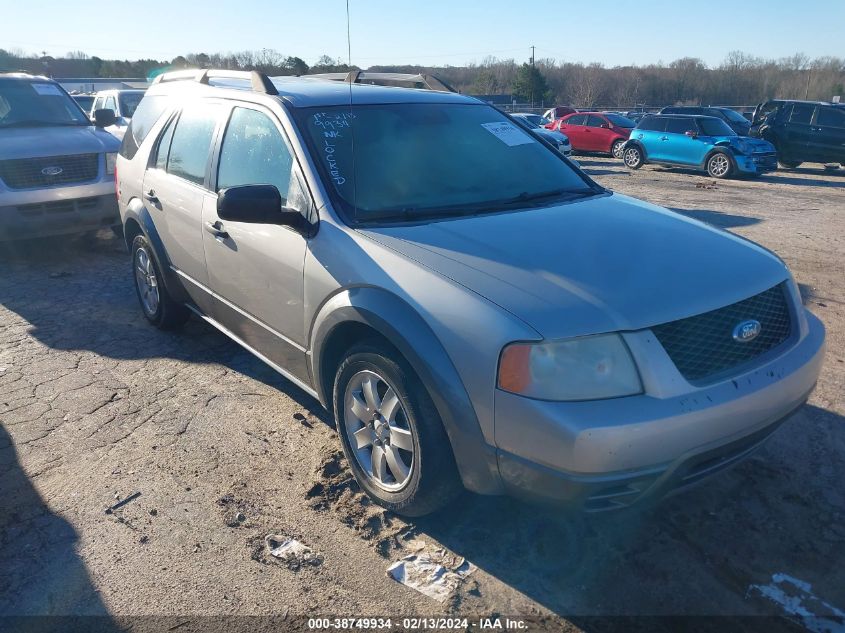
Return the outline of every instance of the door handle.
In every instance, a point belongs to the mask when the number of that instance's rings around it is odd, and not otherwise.
[[[207,222],[204,225],[205,230],[216,238],[221,239],[228,239],[229,235],[223,228],[223,224],[219,221],[213,222],[215,223]]]
[[[159,200],[156,195],[154,190],[151,189],[143,194],[144,199],[154,204],[159,204]]]

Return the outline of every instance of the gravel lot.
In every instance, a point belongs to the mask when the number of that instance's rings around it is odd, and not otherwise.
[[[645,615],[783,614],[782,608],[749,586],[769,584],[777,573],[808,583],[818,600],[845,610],[845,488],[845,173],[806,169],[779,172],[755,181],[717,182],[689,171],[651,167],[630,174],[617,160],[581,157],[583,167],[605,185],[730,230],[773,249],[789,263],[810,307],[828,327],[828,356],[818,388],[808,404],[749,460],[695,489],[646,510],[594,517],[573,517],[501,499],[467,495],[435,517],[409,523],[366,503],[346,474],[332,422],[318,403],[196,318],[181,333],[159,333],[144,322],[132,288],[127,254],[112,236],[0,245],[0,613],[140,615],[295,614],[567,614],[574,627],[598,630],[590,615]],[[450,601],[439,603],[386,578],[385,569],[419,541],[448,548],[478,566]],[[272,533],[296,537],[322,555],[323,564],[289,568],[267,555],[263,536]],[[108,516],[103,509],[137,490],[142,495]],[[820,616],[826,608],[806,596],[805,606]]]

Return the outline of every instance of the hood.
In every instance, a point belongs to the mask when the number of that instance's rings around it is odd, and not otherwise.
[[[748,298],[789,278],[787,269],[777,257],[757,245],[716,228],[626,196],[613,194],[537,209],[413,225],[360,229],[364,234],[476,292],[523,320],[548,339],[625,330],[636,330],[701,313]]]
[[[714,137],[714,144],[724,142],[726,142],[734,147],[739,152],[738,144],[741,142],[750,149],[749,153],[768,153],[775,152],[775,148],[770,142],[757,138],[746,136],[724,136],[720,137]]]
[[[41,127],[0,129],[0,160],[93,153],[116,152],[121,142],[108,132],[93,126],[54,126],[52,127]]]

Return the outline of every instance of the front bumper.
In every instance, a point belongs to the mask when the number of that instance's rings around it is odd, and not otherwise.
[[[0,241],[6,241],[84,232],[102,227],[118,225],[120,221],[113,181],[109,180],[84,185],[26,191],[0,191]]]
[[[769,153],[757,153],[750,155],[745,155],[735,154],[734,157],[737,169],[742,173],[757,174],[772,172],[777,170],[777,158],[775,152]]]
[[[824,327],[816,317],[807,313],[807,329],[796,343],[782,354],[745,373],[699,389],[689,385],[682,391],[660,397],[649,394],[591,402],[555,402],[532,400],[497,390],[495,398],[496,436],[500,474],[507,491],[518,496],[573,505],[588,511],[615,509],[689,485],[745,457],[806,401],[818,378],[824,354]]]

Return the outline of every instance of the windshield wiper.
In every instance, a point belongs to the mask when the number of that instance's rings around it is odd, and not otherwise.
[[[456,217],[479,214],[509,208],[517,208],[521,205],[557,197],[579,197],[593,195],[599,192],[592,189],[555,189],[533,193],[523,192],[517,196],[510,198],[470,204],[438,207],[406,207],[387,209],[358,218],[360,221],[393,220],[418,220],[445,217]]]
[[[77,122],[65,121],[26,120],[25,120],[21,120],[3,124],[0,124],[0,128],[29,127],[54,126],[72,126],[89,125],[86,123],[81,121]]]

